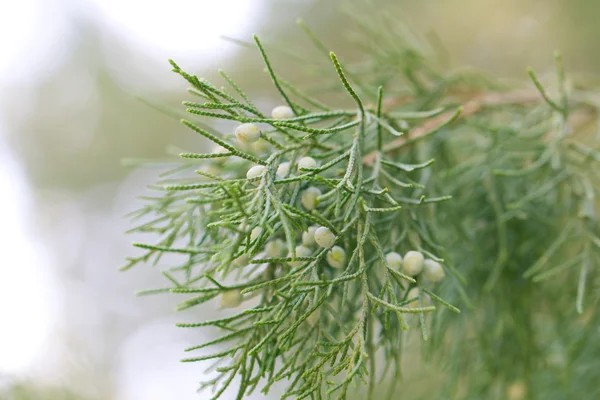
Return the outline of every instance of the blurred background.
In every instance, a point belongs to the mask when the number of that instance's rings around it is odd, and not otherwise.
[[[117,271],[125,256],[133,254],[130,244],[135,238],[123,234],[130,227],[123,215],[141,205],[136,199],[155,178],[157,170],[134,170],[123,166],[123,158],[161,159],[172,145],[196,152],[205,144],[171,117],[139,101],[138,97],[175,109],[185,97],[186,84],[171,71],[166,59],[173,58],[186,70],[216,81],[218,67],[226,70],[259,104],[278,104],[257,52],[220,39],[222,35],[247,40],[256,32],[269,44],[315,55],[295,22],[299,16],[342,58],[361,57],[347,39],[354,34],[352,23],[342,10],[348,1],[337,0],[0,0],[0,399],[51,399],[180,400],[205,398],[194,391],[202,377],[203,365],[179,364],[183,348],[200,342],[198,330],[180,330],[173,325],[187,318],[172,311],[177,298],[166,296],[134,297],[135,290],[161,286],[162,277],[149,267],[138,267],[126,273]],[[552,66],[552,50],[561,49],[570,73],[599,73],[600,2],[596,0],[421,0],[371,1],[378,9],[393,4],[399,18],[421,34],[435,30],[457,64],[482,68],[500,77],[524,79],[527,65],[547,72]],[[286,78],[300,84],[309,79],[299,61],[273,54],[273,63]],[[206,318],[215,311],[205,306]]]

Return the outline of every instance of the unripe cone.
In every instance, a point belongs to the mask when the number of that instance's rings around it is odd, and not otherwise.
[[[300,159],[298,163],[298,167],[299,169],[312,168],[317,168],[318,164],[316,160],[311,157],[306,156]]]
[[[304,245],[300,245],[295,248],[296,257],[300,258],[301,257],[310,257],[312,254],[312,250]],[[306,261],[293,261],[288,263],[294,267],[298,267],[306,263]],[[291,257],[291,254],[288,256]]]
[[[245,254],[242,255],[234,260],[233,259],[234,264],[240,267],[243,267],[248,265],[249,257]]]
[[[426,306],[431,304],[431,297],[426,293],[421,293],[419,287],[414,287],[409,290],[406,299],[407,300],[416,299],[407,305],[409,307],[417,307]],[[419,299],[415,298],[419,297]]]
[[[385,257],[388,265],[388,266],[395,269],[400,270],[402,266],[402,261],[403,261],[402,257],[399,253],[395,252],[388,252]]]
[[[288,162],[284,162],[280,164],[279,165],[277,169],[276,174],[278,178],[282,179],[288,176],[290,169],[290,163]]]
[[[315,232],[318,227],[319,226],[310,226],[306,232],[303,232],[302,237],[302,242],[304,246],[308,246],[308,247],[312,246],[316,244],[314,237]]]
[[[262,228],[257,226],[258,227],[253,228],[250,235],[250,241],[252,241],[256,240],[261,233],[262,232]]]
[[[267,141],[263,140],[258,140],[252,143],[251,143],[250,147],[255,154],[261,155],[265,154],[270,148],[270,144]]]
[[[322,192],[318,188],[314,187],[309,187],[302,193],[301,200],[302,205],[308,210],[314,210],[318,205],[318,196],[321,196]]]
[[[260,165],[256,165],[258,166],[254,166],[249,169],[246,175],[247,179],[257,178],[258,177],[262,176],[266,168],[267,167]],[[261,180],[259,180],[252,181],[253,184],[258,185],[260,181]]]
[[[415,298],[420,296],[420,291],[418,287],[412,287],[414,288],[410,289],[407,295],[406,300],[416,299],[408,304],[409,307],[419,307],[419,300]]]
[[[428,280],[432,282],[438,282],[445,278],[445,273],[440,263],[430,259],[424,260],[423,273],[423,277]]]
[[[243,143],[249,143],[256,142],[260,137],[260,130],[255,124],[249,123],[245,123],[238,126],[235,131],[235,134],[238,140]]]
[[[424,263],[424,258],[423,254],[417,251],[409,251],[405,256],[402,263],[403,267],[403,272],[410,276],[416,276],[422,271]]]
[[[286,246],[284,241],[280,239],[274,239],[266,244],[265,249],[266,255],[271,258],[281,257],[284,251]]]
[[[221,308],[235,308],[241,305],[243,301],[243,296],[240,291],[236,289],[226,291],[221,294]]]
[[[216,145],[212,148],[211,153],[214,154],[221,154],[230,153],[230,150],[220,145]],[[215,165],[220,165],[224,164],[227,159],[227,157],[220,157],[212,159],[211,158],[211,163]],[[219,175],[216,172],[215,175]]]
[[[338,246],[334,246],[331,250],[329,250],[326,256],[327,261],[330,266],[334,268],[341,268],[345,265],[346,259],[346,252],[342,247]]]
[[[226,148],[220,145],[213,146],[212,153],[216,154],[220,154],[229,153],[230,151]]]
[[[277,120],[288,119],[293,118],[294,116],[293,110],[288,106],[284,105],[281,105],[274,108],[273,109],[271,113],[272,118]]]
[[[320,246],[324,248],[330,248],[334,245],[336,237],[329,228],[321,226],[315,230],[314,237],[316,243]]]

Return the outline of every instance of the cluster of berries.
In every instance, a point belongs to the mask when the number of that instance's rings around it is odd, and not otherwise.
[[[335,245],[336,236],[329,228],[322,226],[311,226],[302,235],[302,244],[295,247],[296,258],[312,257],[315,245],[327,249],[326,261],[330,267],[339,269],[346,265],[346,251],[340,246]],[[440,263],[431,259],[426,259],[420,251],[408,251],[403,258],[398,252],[390,252],[386,254],[386,261],[389,267],[396,269],[411,277],[419,275],[425,280],[432,282],[438,282],[444,279],[445,275],[444,269]],[[286,245],[282,239],[275,239],[268,242],[265,246],[265,253],[267,257],[277,258],[284,256]],[[236,308],[243,302],[243,297],[238,290],[232,290],[223,293],[221,300],[222,308]],[[415,287],[408,292],[407,299],[419,297],[419,289]],[[233,261],[238,265],[243,267],[248,261],[245,255]],[[257,227],[252,230],[250,238],[254,240],[261,233],[261,228]],[[303,261],[293,261],[288,263],[294,267],[302,266]]]
[[[445,273],[440,263],[431,259],[426,259],[422,253],[418,251],[408,251],[403,258],[398,252],[390,252],[386,254],[386,261],[389,266],[398,270],[409,276],[413,277],[422,274],[423,279],[433,282],[439,282],[445,277]]]

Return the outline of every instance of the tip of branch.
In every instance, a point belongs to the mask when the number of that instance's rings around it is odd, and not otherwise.
[[[172,59],[168,59],[169,64],[172,66],[174,71],[180,71],[180,68],[176,62]]]

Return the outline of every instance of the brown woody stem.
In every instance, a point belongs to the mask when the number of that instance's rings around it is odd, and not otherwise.
[[[464,103],[461,113],[457,116],[456,120],[464,119],[478,112],[484,108],[498,106],[513,104],[521,104],[537,102],[543,99],[539,92],[534,90],[522,90],[518,91],[503,93],[492,93],[478,96]],[[411,144],[418,139],[435,131],[440,127],[448,123],[450,119],[455,116],[455,110],[445,112],[415,128],[406,135],[389,142],[383,146],[383,153],[392,153]],[[371,166],[375,160],[378,152],[374,151],[363,157],[363,164],[367,166]],[[589,122],[589,112],[587,119],[580,115],[574,115],[577,125],[581,125],[581,119],[584,118],[586,123]],[[398,104],[395,98],[385,103],[388,109]],[[401,99],[398,103],[403,103],[405,99]]]

